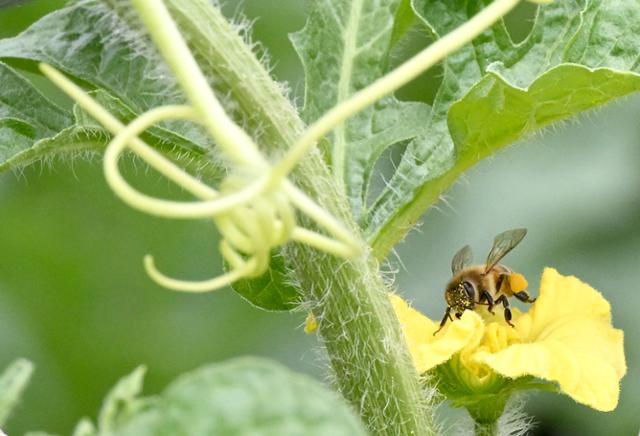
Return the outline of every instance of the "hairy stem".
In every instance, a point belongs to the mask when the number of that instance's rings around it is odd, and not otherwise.
[[[411,362],[397,321],[387,298],[387,290],[380,275],[376,261],[369,254],[350,262],[320,253],[300,244],[290,244],[286,249],[287,259],[299,282],[303,293],[320,322],[320,333],[324,341],[339,389],[359,412],[373,434],[434,435],[433,421],[416,373]],[[244,113],[248,114],[252,124],[260,127],[260,143],[267,144],[277,152],[287,150],[298,138],[305,128],[296,111],[249,48],[209,0],[165,0],[204,72],[210,79],[223,80]],[[338,192],[328,169],[317,151],[312,151],[294,171],[292,178],[300,188],[342,221],[354,234],[359,231],[349,212],[346,198]]]
[[[497,421],[489,422],[477,422],[477,420],[474,424],[474,430],[475,436],[496,436],[498,433],[498,428]]]

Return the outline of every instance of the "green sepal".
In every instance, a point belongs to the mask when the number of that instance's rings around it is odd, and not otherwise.
[[[469,373],[467,368],[460,361],[460,356],[456,355],[448,361],[436,367],[433,371],[440,393],[448,399],[452,407],[459,408],[465,408],[476,423],[493,423],[503,414],[505,406],[514,392],[533,389],[558,392],[556,384],[528,376],[511,379],[500,375],[487,368],[483,369],[483,373],[480,377]]]

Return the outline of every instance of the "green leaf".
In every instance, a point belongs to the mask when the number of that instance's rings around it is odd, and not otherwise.
[[[457,165],[467,166],[492,153],[498,148],[515,141],[524,135],[548,124],[609,101],[614,98],[623,96],[640,90],[640,75],[618,71],[606,68],[592,69],[578,65],[562,64],[541,75],[526,90],[512,86],[496,73],[489,73],[460,100],[452,105],[449,112],[449,126],[452,137],[457,148]],[[569,90],[558,86],[559,83],[571,83]]]
[[[62,153],[102,149],[109,140],[103,129],[75,127],[72,113],[60,108],[47,99],[26,80],[10,67],[0,61],[0,81],[3,85],[0,89],[0,171],[24,166]]]
[[[14,168],[20,168],[38,161],[50,159],[57,156],[72,153],[98,151],[103,149],[108,143],[110,138],[103,129],[89,129],[72,126],[63,130],[54,136],[33,142],[25,143],[25,148],[21,151],[9,157],[5,160],[0,160],[0,172],[6,170]],[[4,143],[4,138],[0,143]]]
[[[138,415],[150,409],[155,403],[155,398],[151,397],[145,398],[140,396],[142,392],[143,382],[146,370],[145,366],[139,366],[131,373],[120,379],[107,395],[99,413],[96,426],[87,418],[82,418],[75,427],[73,432],[73,436],[96,436],[109,434],[121,427]]]
[[[408,18],[405,10],[398,11],[399,0],[354,0],[323,0],[314,3],[307,22],[303,30],[291,35],[291,39],[302,61],[305,72],[305,98],[303,117],[310,122],[318,118],[328,110],[368,85],[386,71],[396,17],[400,20],[395,31],[396,38],[406,30]],[[405,103],[388,96],[335,129],[331,136],[330,149],[325,150],[330,160],[336,182],[344,186],[349,197],[354,215],[358,219],[366,213],[369,182],[376,162],[385,149],[399,142],[408,140],[425,133],[424,122],[430,112],[428,106],[421,103]]]
[[[50,137],[36,140],[31,125],[20,120],[7,119],[0,119],[0,172],[7,170],[26,166],[38,161],[47,160],[63,155],[102,151],[111,139],[111,135],[92,121],[82,120],[77,124],[71,126]],[[142,136],[148,144],[161,151],[166,155],[182,162],[187,167],[192,167],[196,173],[208,175],[212,179],[218,177],[221,170],[203,152],[192,143],[183,139],[176,134],[160,127],[154,127]],[[122,104],[113,101],[111,108]],[[127,120],[136,117],[132,114],[123,119]]]
[[[539,8],[531,33],[522,43],[514,44],[501,21],[444,61],[444,76],[427,121],[428,133],[411,141],[387,186],[373,204],[363,223],[377,257],[382,258],[462,171],[503,147],[553,122],[640,90],[638,75],[640,47],[640,1],[610,2],[595,0],[557,1]],[[414,11],[436,36],[445,34],[458,26],[483,7],[481,0],[459,0],[448,2],[432,0],[413,0]]]
[[[48,100],[25,79],[7,65],[0,62],[0,113],[0,171],[10,166],[7,162],[17,155],[28,151],[31,146],[36,142],[54,135],[71,125],[73,121],[71,115],[58,107]]]
[[[30,361],[23,359],[18,359],[11,364],[0,376],[0,426],[4,426],[25,390],[33,372],[33,365]]]
[[[232,284],[232,288],[244,298],[254,305],[265,310],[276,311],[284,311],[291,310],[298,306],[301,301],[301,296],[296,287],[290,282],[290,278],[287,275],[285,261],[281,253],[275,252],[271,257],[268,271],[260,277],[249,279],[240,280]]]
[[[416,16],[412,9],[410,0],[401,0],[396,12],[396,17],[395,17],[393,30],[391,38],[391,45],[395,46],[409,30],[414,24],[416,20]]]
[[[122,378],[111,390],[106,397],[98,417],[98,428],[100,432],[108,432],[114,430],[144,408],[148,406],[149,402],[142,399],[138,398],[142,391],[143,382],[146,369],[144,366],[139,366],[130,374]],[[77,431],[89,431],[90,427],[85,424]]]
[[[0,57],[11,63],[14,59],[49,63],[94,89],[93,96],[123,122],[128,122],[150,108],[162,105],[182,102],[183,98],[172,76],[145,36],[136,31],[132,23],[127,22],[118,15],[121,11],[118,7],[95,1],[78,2],[44,17],[16,37],[0,40]],[[59,108],[49,101],[27,81],[7,65],[0,63],[0,79],[3,84],[0,94],[0,171],[26,165],[61,152],[99,150],[108,143],[110,135],[76,107],[73,113]],[[207,136],[198,125],[182,121],[170,121],[150,129],[144,138],[151,145],[211,178],[217,178],[221,173],[208,154],[212,146]]]
[[[72,119],[69,114],[55,105],[47,99],[26,80],[6,64],[0,62],[0,105],[0,119],[11,118],[20,120],[31,126],[30,136],[36,139],[48,137],[71,125]]]
[[[31,431],[26,433],[25,432],[24,436],[59,436],[55,434],[42,431]]]
[[[16,37],[0,40],[0,58],[13,58],[47,63],[99,89],[104,89],[138,114],[151,108],[165,104],[180,103],[184,100],[165,64],[143,34],[135,29],[118,15],[119,9],[98,1],[77,2],[45,16]],[[208,142],[200,130],[190,123],[180,123],[179,133],[206,148]]]
[[[72,436],[97,436],[98,432],[92,422],[87,418],[82,418],[78,423],[74,429]]]
[[[163,436],[238,435],[243,434],[291,436],[304,435],[353,436],[366,434],[361,424],[349,408],[336,395],[314,380],[294,373],[276,363],[259,359],[245,358],[205,367],[184,375],[170,385],[151,408],[132,417],[114,430],[101,434],[113,436]]]
[[[0,119],[0,162],[6,162],[11,159],[15,154],[19,154],[29,148],[34,141],[36,134],[34,128],[28,123],[19,119],[13,118]],[[5,163],[0,163],[0,171],[4,168]]]

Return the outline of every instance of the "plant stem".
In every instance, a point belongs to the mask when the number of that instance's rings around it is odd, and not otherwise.
[[[489,422],[479,422],[475,421],[474,428],[475,436],[496,436],[498,433],[498,428],[497,421]]]
[[[345,397],[360,413],[372,434],[431,435],[435,433],[432,415],[410,359],[398,324],[387,297],[387,289],[380,275],[377,262],[368,254],[349,262],[319,252],[301,244],[290,244],[286,249],[286,258],[300,284],[300,290],[320,322],[320,330],[335,376],[337,386]],[[260,142],[285,152],[299,137],[304,127],[295,110],[242,39],[209,0],[165,0],[206,76],[223,80],[242,110],[261,130]],[[329,170],[315,149],[300,163],[291,178],[302,190],[337,217],[356,235],[359,231],[350,214],[346,198],[337,190]]]

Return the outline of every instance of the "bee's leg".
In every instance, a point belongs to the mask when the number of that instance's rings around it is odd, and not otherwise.
[[[507,276],[507,274],[501,274],[498,278],[496,282],[495,288],[497,293],[500,293],[501,290],[504,283],[505,283],[505,279]]]
[[[495,303],[491,295],[488,291],[484,290],[481,292],[480,299],[481,303],[484,299],[487,302],[488,306],[488,310],[491,314],[495,314],[493,311],[493,307]]]
[[[532,298],[525,290],[512,294],[521,301],[525,302],[526,303],[532,303],[536,301],[536,298]]]
[[[506,321],[510,326],[515,327],[511,322],[512,316],[511,309],[510,311],[508,298],[503,294],[497,299],[495,303],[497,304],[502,303],[502,304],[504,308],[504,316]]]
[[[447,320],[451,320],[453,323],[453,318],[452,318],[450,313],[451,309],[452,308],[448,307],[447,308],[439,326],[439,327],[433,334],[434,336],[443,328],[447,321]]]

